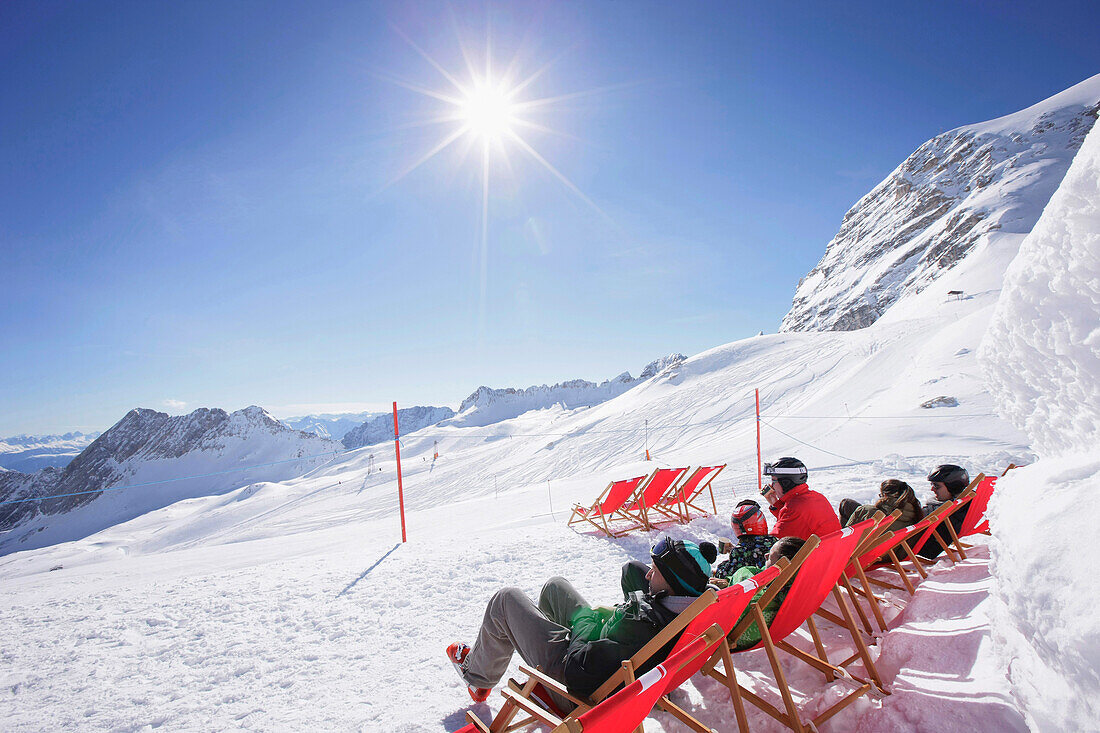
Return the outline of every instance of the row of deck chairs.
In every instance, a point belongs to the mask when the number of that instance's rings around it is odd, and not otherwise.
[[[568,526],[588,523],[609,537],[618,537],[638,529],[648,530],[665,525],[690,522],[694,517],[717,513],[712,485],[714,480],[727,464],[712,466],[702,466],[691,472],[689,467],[655,469],[651,474],[611,482],[590,507],[574,504]],[[704,491],[710,494],[711,509],[709,513],[703,504]]]
[[[519,666],[527,681],[508,680],[501,710],[488,725],[468,711],[468,724],[457,733],[506,733],[539,723],[558,733],[625,733],[644,730],[641,723],[654,707],[667,711],[691,729],[702,732],[712,729],[670,700],[669,695],[697,672],[718,680],[729,693],[740,732],[749,731],[744,702],[749,702],[796,732],[811,731],[863,695],[881,697],[890,694],[867,648],[876,641],[863,606],[868,604],[881,629],[887,629],[878,606],[886,602],[875,594],[867,572],[878,567],[896,571],[913,593],[904,565],[907,561],[923,576],[924,559],[916,555],[926,542],[939,541],[953,562],[966,556],[962,537],[989,532],[984,515],[996,478],[979,474],[963,494],[914,526],[894,533],[886,530],[900,513],[885,516],[880,512],[858,524],[821,537],[812,536],[789,564],[785,558],[748,580],[718,591],[709,588],[648,644],[618,669],[588,700],[573,696],[557,681],[526,665]],[[829,682],[840,681],[846,693],[810,720],[796,703],[780,662],[780,651],[813,667]],[[762,687],[755,679],[738,680],[733,655],[764,648],[771,668],[771,684]],[[814,617],[837,625],[841,634],[850,636],[856,652],[843,660],[830,660]],[[535,693],[541,685],[575,702],[576,709],[564,717],[538,703]],[[954,510],[970,504],[960,532],[951,527],[952,543],[943,542],[937,531]],[[729,640],[737,640],[753,622],[760,630],[761,641],[750,649],[737,650]],[[637,678],[635,672],[675,638],[675,647],[662,663]],[[814,644],[811,652],[793,645],[787,638],[805,625]],[[763,610],[788,583],[789,589],[770,625],[766,623]],[[754,602],[754,594],[765,588],[763,595]],[[857,673],[847,669],[858,662]]]

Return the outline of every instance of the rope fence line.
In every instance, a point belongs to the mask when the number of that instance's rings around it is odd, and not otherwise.
[[[326,457],[331,459],[322,465],[327,465],[341,455],[366,448],[385,446],[385,442],[372,446],[332,451],[233,468],[220,471],[63,494],[0,501],[0,506],[44,501],[75,496],[94,494],[138,488],[249,471],[271,466]],[[866,419],[892,419],[896,420],[986,417],[996,417],[995,413],[924,415],[883,415],[867,416],[857,415],[815,416],[780,414],[769,414],[761,413],[761,422],[772,430],[806,447],[848,462],[853,465],[867,462],[847,457],[798,438],[776,427],[768,420],[783,419],[839,419],[847,421]],[[631,428],[561,432],[515,433],[469,433],[460,435],[444,432],[429,432],[417,431],[399,437],[403,448],[406,441],[424,438],[446,438],[457,440],[492,438],[557,437],[616,434],[639,434],[643,432],[643,427]],[[666,423],[646,426],[645,430],[652,431],[754,422],[754,415],[742,417],[680,423]],[[412,476],[432,471],[415,471]]]

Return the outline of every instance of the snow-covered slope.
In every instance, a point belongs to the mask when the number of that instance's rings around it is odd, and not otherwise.
[[[792,308],[783,319],[781,331],[856,330],[871,324],[901,298],[921,291],[946,273],[969,254],[982,237],[993,232],[1026,234],[1034,225],[1100,111],[1100,78],[1099,74],[1029,108],[992,121],[957,128],[930,139],[850,209],[820,262],[800,281]],[[958,283],[957,289],[972,292],[968,283]]]
[[[1096,515],[1092,508],[1100,491],[1100,126],[1089,134],[1065,177],[1007,271],[1005,286],[980,353],[1000,410],[1029,433],[1042,460],[1000,479],[991,506],[993,529],[993,570],[1002,612],[999,640],[1010,666],[1015,691],[1025,702],[1033,729],[1044,731],[1094,730],[1100,720],[1100,617],[1096,613],[1100,584],[1089,539],[1096,532]]]
[[[345,434],[342,440],[344,446],[349,449],[353,449],[376,444],[393,439],[393,414],[383,414],[372,417]],[[397,416],[400,435],[416,431],[454,416],[455,412],[450,407],[415,406],[410,408],[399,408]]]
[[[341,450],[337,443],[288,428],[255,405],[229,414],[219,409],[199,409],[185,416],[172,416],[147,409],[135,409],[89,445],[63,469],[49,468],[31,475],[11,471],[0,476],[0,503],[54,495],[62,498],[0,504],[0,554],[76,538],[185,498],[222,491],[239,486],[243,478],[233,470],[243,465],[280,462],[257,471],[268,480],[299,475],[307,464],[316,465],[316,456]],[[138,488],[102,493],[114,487],[141,484]]]
[[[281,421],[293,429],[338,441],[343,439],[346,434],[366,421],[379,416],[384,413],[370,412],[356,413],[323,414],[299,416],[286,418]]]
[[[0,557],[0,716],[12,729],[333,729],[453,731],[462,726],[470,698],[441,653],[447,642],[472,639],[491,593],[512,584],[533,596],[547,576],[564,573],[594,605],[620,598],[618,566],[627,559],[646,560],[656,533],[609,540],[566,527],[570,504],[591,501],[610,480],[670,465],[729,464],[714,484],[719,516],[668,530],[675,536],[709,541],[729,534],[728,514],[739,499],[757,496],[753,389],[760,389],[764,458],[795,454],[810,465],[810,483],[831,499],[871,500],[885,477],[905,478],[927,498],[923,476],[938,462],[958,462],[977,473],[1035,461],[1028,434],[996,414],[994,400],[976,355],[1023,234],[999,230],[981,234],[946,276],[898,300],[886,315],[860,330],[787,332],[725,344],[659,370],[598,404],[532,400],[515,391],[513,406],[485,405],[489,420],[456,418],[407,435],[401,445],[408,544],[402,544],[394,460],[380,449],[347,452],[297,478],[275,482],[252,470],[233,476],[237,489],[186,499],[82,539]],[[1087,562],[1090,531],[1061,520],[1087,522],[1100,461],[1008,475],[998,490],[994,532],[1013,535],[995,563],[1050,545],[1062,563],[1001,565],[998,594],[1014,621],[994,618],[983,546],[956,569],[943,560],[874,650],[892,693],[887,699],[863,698],[818,727],[825,733],[957,729],[981,733],[1021,732],[1050,713],[1066,730],[1094,729],[1095,638],[1086,622],[1054,626],[1058,609],[1098,602],[1095,587],[1062,569]],[[676,700],[721,733],[738,730],[731,703],[713,680],[688,682]],[[788,681],[808,693],[799,704],[821,713],[847,684],[792,665]],[[1028,374],[1037,350],[1012,348],[999,370]],[[738,674],[748,678],[767,663],[759,650],[738,656]],[[787,730],[759,710],[748,709],[750,728],[761,733]],[[681,731],[684,726],[664,712],[645,722],[650,733]],[[1034,323],[1035,335],[1059,332],[1049,312]],[[1082,647],[1042,666],[1033,661],[1077,643]],[[1075,364],[1096,341],[1082,335],[1073,347]],[[947,296],[954,282],[969,283],[965,299]],[[992,636],[1020,662],[992,653]],[[1047,680],[1064,686],[1035,703]],[[1067,526],[1073,531],[1062,545],[1049,541]],[[1052,582],[1082,594],[1068,600]],[[1059,514],[1041,514],[1044,501]]]
[[[48,467],[63,468],[101,433],[97,432],[86,434],[79,432],[71,432],[60,435],[44,435],[40,436],[20,435],[0,439],[0,468],[23,472],[33,472]]]
[[[811,483],[834,501],[846,496],[869,501],[883,477],[902,477],[917,486],[931,465],[953,459],[975,470],[1031,460],[1023,434],[996,416],[973,353],[997,296],[993,293],[961,301],[941,299],[910,320],[888,321],[854,332],[792,333],[749,338],[698,354],[599,405],[570,409],[556,405],[481,427],[433,426],[407,436],[402,445],[408,544],[401,545],[393,458],[379,451],[351,451],[299,478],[272,484],[249,475],[236,491],[182,501],[81,540],[0,558],[0,635],[12,641],[4,651],[19,662],[4,674],[0,714],[21,729],[210,728],[232,727],[455,731],[470,700],[441,653],[448,641],[472,639],[492,591],[515,584],[533,596],[547,576],[565,573],[594,604],[617,599],[619,563],[646,558],[653,534],[606,540],[565,527],[571,502],[590,502],[610,479],[670,465],[728,462],[715,487],[720,516],[740,499],[756,495],[753,388],[762,390],[764,456],[797,455],[811,465]],[[974,610],[982,577],[969,576],[936,586],[882,651],[896,691],[887,701],[862,700],[820,727],[823,732],[924,729],[939,716],[964,721],[972,731],[1024,731],[1001,668],[979,646],[989,633]],[[718,686],[700,682],[681,701],[721,733],[737,730],[732,708]],[[728,520],[712,517],[670,531],[676,536],[712,540],[729,533]],[[792,670],[792,684],[828,693],[819,673]],[[751,730],[769,733],[783,729],[760,712],[749,710]],[[645,724],[652,733],[680,731],[678,722],[662,714]],[[944,392],[956,398],[958,407],[924,410],[919,404]],[[738,670],[751,672],[767,662],[753,655]],[[950,681],[936,676],[945,659],[952,659]],[[950,702],[939,694],[950,683]],[[647,445],[655,461],[643,461]]]
[[[558,383],[551,386],[542,385],[521,389],[510,388],[498,389],[481,386],[461,403],[458,415],[445,424],[460,427],[484,426],[517,417],[530,410],[541,410],[559,406],[566,409],[595,406],[620,395],[638,384],[680,364],[686,358],[681,354],[671,354],[646,365],[637,379],[625,372],[612,379],[597,383],[579,379]]]

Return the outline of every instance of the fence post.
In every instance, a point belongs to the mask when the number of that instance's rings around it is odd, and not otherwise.
[[[757,455],[758,461],[758,469],[757,473],[758,479],[758,491],[762,492],[762,482],[761,445],[761,432],[760,411],[759,390],[758,387],[755,391],[756,432]]]
[[[404,510],[402,476],[399,438],[398,417],[397,404],[394,400],[393,405],[394,435],[398,485],[399,499],[399,507],[401,523],[402,543],[406,542],[406,528]]]

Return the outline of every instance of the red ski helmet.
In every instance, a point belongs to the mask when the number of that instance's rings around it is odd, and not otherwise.
[[[738,503],[731,517],[731,523],[736,536],[747,535],[766,535],[768,531],[768,524],[759,504],[753,500],[744,500]]]

